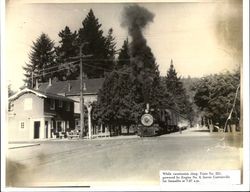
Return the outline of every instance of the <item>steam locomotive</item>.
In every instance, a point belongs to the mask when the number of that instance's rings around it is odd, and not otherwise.
[[[159,109],[149,109],[149,105],[147,103],[147,106],[145,110],[145,113],[141,116],[140,120],[140,124],[137,131],[138,136],[142,137],[155,136],[164,134],[178,131],[179,129],[178,124],[180,117],[180,115],[175,111],[176,110],[163,108]]]

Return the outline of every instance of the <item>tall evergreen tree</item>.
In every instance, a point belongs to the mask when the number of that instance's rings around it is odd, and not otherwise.
[[[125,124],[137,123],[148,102],[151,108],[156,108],[160,107],[161,84],[159,75],[158,66],[155,61],[155,59],[151,50],[148,46],[142,32],[147,24],[149,22],[153,20],[153,14],[148,11],[144,8],[137,6],[130,6],[125,9],[123,17],[124,19],[122,25],[128,28],[132,40],[130,44],[126,41],[125,42],[118,57],[118,61],[114,71],[107,77],[100,92],[99,101],[107,106],[104,110],[103,114],[110,123],[115,122],[121,122]],[[109,108],[110,113],[105,110],[105,109]],[[127,58],[129,62],[124,62]],[[112,114],[112,111],[116,112]],[[107,116],[111,114],[111,116]]]
[[[36,40],[31,48],[31,53],[30,51],[29,58],[30,62],[26,64],[26,66],[22,68],[25,70],[25,74],[26,79],[24,79],[25,83],[30,87],[34,86],[35,79],[37,79],[41,82],[46,82],[50,78],[52,78],[56,75],[53,73],[51,73],[51,67],[55,67],[55,59],[54,46],[54,42],[49,38],[47,34],[42,33]],[[57,69],[53,68],[53,71]],[[33,80],[33,86],[32,83],[32,78]]]
[[[64,30],[60,31],[58,35],[62,39],[59,41],[60,45],[61,46],[56,47],[55,49],[57,57],[57,63],[59,67],[59,69],[65,68],[65,65],[61,67],[59,66],[66,63],[71,63],[73,64],[67,65],[65,70],[60,70],[58,73],[58,79],[63,80],[70,80],[77,79],[77,78],[79,75],[79,65],[74,65],[72,62],[72,61],[76,61],[71,57],[75,57],[79,55],[79,49],[76,45],[77,38],[78,36],[76,31],[72,33],[70,29],[67,25]]]
[[[174,95],[176,95],[182,92],[183,92],[183,86],[181,80],[180,82],[180,77],[177,76],[177,73],[175,69],[173,64],[173,60],[171,58],[171,62],[169,70],[167,71],[167,75],[165,81],[167,90]]]
[[[105,40],[107,39],[103,36],[103,32],[101,29],[101,25],[98,20],[95,16],[92,9],[91,8],[88,14],[82,23],[83,27],[79,29],[79,43],[87,43],[83,50],[83,53],[87,55],[91,55],[91,58],[88,59],[84,61],[85,64],[83,68],[89,79],[90,78],[104,77],[104,72],[112,69],[113,67],[113,63],[111,62],[105,62],[110,59],[109,50],[111,44],[112,46],[113,40],[114,39]],[[110,31],[110,36],[111,38],[112,31]],[[109,45],[108,49],[107,47],[107,42]]]
[[[114,71],[106,75],[105,81],[102,88],[99,93],[96,111],[96,115],[95,117],[105,124],[108,124],[113,131],[119,132],[119,128],[121,125],[129,127],[132,123],[133,124],[137,123],[138,119],[142,113],[140,104],[135,102],[135,93],[132,88],[133,88],[132,81],[130,77],[131,69],[130,62],[130,57],[128,51],[128,41],[126,40],[123,45],[120,51],[118,58],[117,64]],[[126,63],[123,62],[126,61]]]
[[[136,102],[139,103],[144,103],[144,104],[148,103],[153,107],[158,107],[159,105],[160,100],[158,96],[156,95],[160,95],[158,91],[161,91],[159,87],[160,85],[160,78],[158,69],[158,65],[156,64],[155,59],[152,53],[150,48],[145,44],[144,45],[140,43],[136,45],[134,42],[132,50],[133,49],[131,56],[131,79],[133,83],[133,88],[136,95]]]
[[[115,38],[113,36],[113,30],[114,29],[110,28],[106,37],[105,38],[105,52],[106,50],[105,57],[108,59],[106,60],[102,63],[102,67],[107,71],[111,71],[113,68],[115,64],[116,45]]]
[[[106,55],[108,59],[113,60],[115,59],[116,47],[115,38],[113,36],[113,30],[111,27],[108,32],[108,34],[105,39],[105,43],[106,51],[107,52]]]
[[[149,67],[144,69],[141,65],[137,63],[141,60],[131,61],[131,57],[129,51],[129,47],[128,40],[125,40],[119,54],[117,64],[114,71],[107,76],[98,97],[98,104],[100,111],[100,117],[103,121],[105,123],[117,128],[121,125],[126,125],[129,129],[129,125],[138,123],[139,118],[142,114],[144,110],[147,102],[149,103],[151,108],[160,107],[161,104],[160,101],[162,98],[161,94],[163,89],[160,84],[160,80],[157,66],[155,63],[153,55],[148,47],[146,54],[139,59],[146,57],[144,61]],[[143,95],[147,94],[146,97]]]
[[[129,78],[128,71],[128,66],[124,66],[116,67],[114,71],[106,75],[105,81],[101,90],[98,97],[98,101],[97,105],[99,110],[99,118],[102,119],[102,122],[111,125],[124,125],[131,121],[130,114],[132,113],[129,110],[128,104],[131,103],[131,94],[129,94],[130,90],[131,82]],[[124,50],[124,45],[119,54],[117,63],[120,63],[120,59],[122,58],[122,54],[129,49]],[[131,56],[127,55],[126,59],[129,60]],[[128,42],[124,42],[124,44],[126,43]]]
[[[192,120],[192,113],[193,115],[192,105],[189,99],[180,77],[179,78],[173,64],[173,60],[171,58],[171,62],[169,70],[167,71],[167,75],[165,79],[166,92],[168,93],[168,101],[170,98],[171,102],[169,102],[170,106],[181,114],[185,115],[189,120],[191,124]]]
[[[129,47],[129,43],[127,38],[124,42],[122,47],[120,51],[118,56],[118,60],[116,65],[116,69],[119,69],[123,67],[127,67],[130,66],[130,62]]]

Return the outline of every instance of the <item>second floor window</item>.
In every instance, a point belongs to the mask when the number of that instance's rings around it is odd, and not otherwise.
[[[50,108],[51,110],[55,110],[55,100],[54,99],[50,99]]]
[[[70,111],[70,102],[67,102],[66,105],[66,111]]]
[[[59,100],[59,108],[62,108],[63,106],[63,101]]]

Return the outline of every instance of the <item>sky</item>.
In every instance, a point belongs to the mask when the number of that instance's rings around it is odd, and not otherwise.
[[[144,7],[154,14],[154,21],[147,26],[143,33],[156,59],[159,69],[161,75],[164,76],[169,68],[171,59],[173,59],[174,66],[179,76],[185,77],[189,76],[194,77],[200,77],[211,74],[235,70],[242,62],[242,4],[231,0],[222,1],[183,2],[159,3],[139,3],[139,5]],[[114,36],[117,43],[116,48],[120,49],[124,41],[128,36],[127,29],[121,26],[122,18],[122,9],[129,4],[123,3],[29,3],[25,3],[21,0],[17,1],[10,0],[6,2],[5,34],[6,38],[5,61],[4,65],[6,70],[8,84],[12,84],[12,89],[16,90],[23,85],[24,73],[22,67],[29,62],[28,54],[31,50],[32,43],[44,32],[58,45],[59,40],[58,33],[68,25],[72,31],[77,30],[82,26],[82,22],[89,11],[91,7],[102,26],[105,36],[109,28],[113,28]]]

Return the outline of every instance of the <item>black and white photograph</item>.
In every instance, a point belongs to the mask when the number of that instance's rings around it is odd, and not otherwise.
[[[1,130],[2,144],[3,186],[5,190],[45,189],[84,190],[184,190],[209,189],[204,186],[209,186],[217,190],[249,190],[249,83],[249,58],[245,57],[245,52],[249,47],[244,46],[245,12],[246,1],[240,0],[133,1],[108,2],[102,1],[77,1],[6,0],[4,10],[4,39],[1,50],[3,57],[1,64],[2,84],[6,94],[1,93],[2,112]]]

